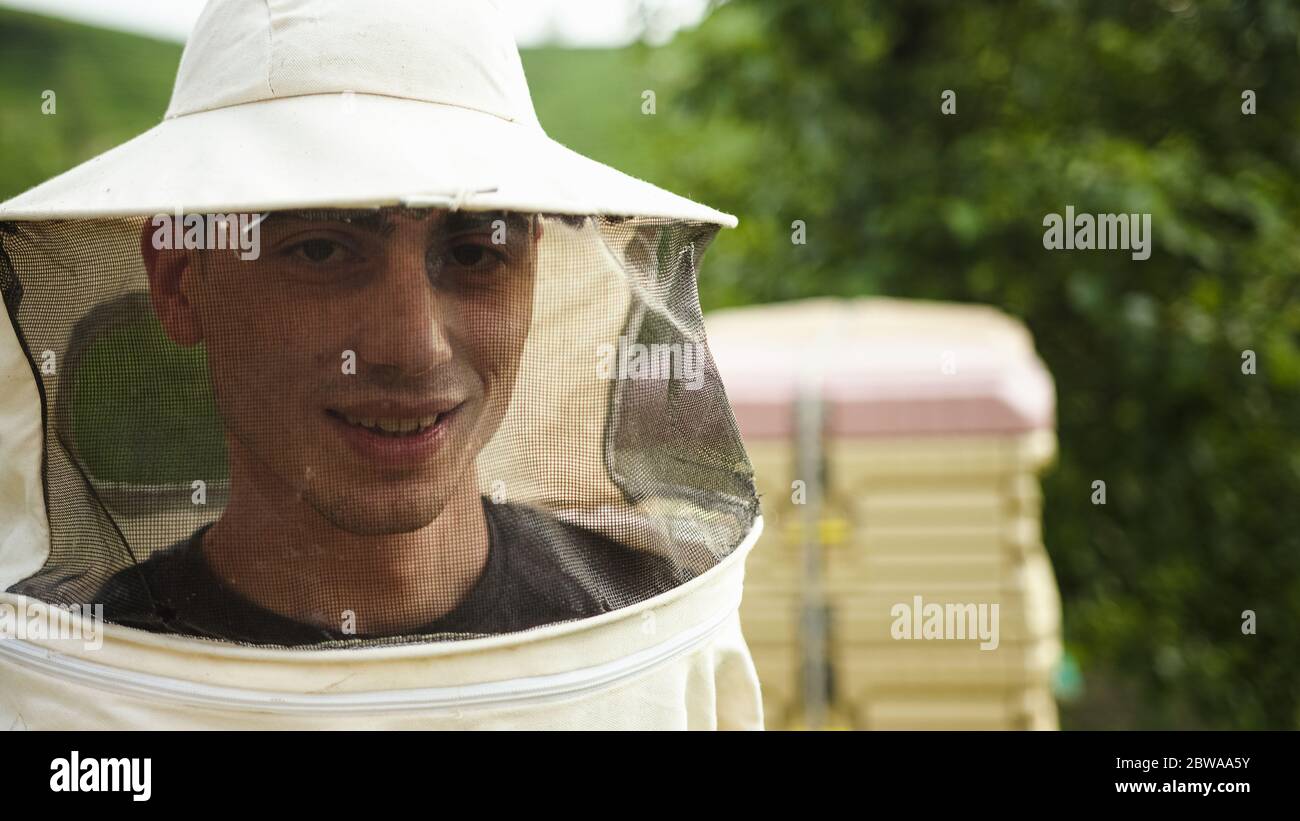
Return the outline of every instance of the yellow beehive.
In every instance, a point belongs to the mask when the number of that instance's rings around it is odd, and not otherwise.
[[[872,299],[851,301],[818,300],[721,312],[710,316],[710,338],[754,466],[768,528],[748,563],[742,621],[764,688],[768,727],[800,726],[804,719],[802,674],[808,655],[800,625],[806,599],[804,544],[808,518],[798,496],[795,401],[812,383],[820,393],[822,486],[817,534],[820,592],[830,618],[824,636],[831,681],[830,715],[861,729],[1051,729],[1057,726],[1049,679],[1061,653],[1060,598],[1041,536],[1039,474],[1054,456],[1053,386],[1022,325],[987,307]],[[988,641],[974,637],[981,605]],[[903,637],[919,625],[921,637]]]

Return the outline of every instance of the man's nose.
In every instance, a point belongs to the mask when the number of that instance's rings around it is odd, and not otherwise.
[[[386,259],[385,268],[377,275],[365,301],[366,321],[358,355],[371,368],[381,368],[399,377],[418,376],[452,360],[452,335],[442,298],[432,286],[428,273],[423,245],[412,244]]]

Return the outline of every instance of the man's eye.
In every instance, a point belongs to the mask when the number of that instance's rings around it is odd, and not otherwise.
[[[476,243],[464,243],[453,246],[450,250],[449,256],[454,263],[465,268],[476,269],[484,269],[493,267],[502,261],[503,257],[499,252]]]
[[[314,264],[338,263],[347,260],[350,256],[348,250],[338,242],[326,239],[311,239],[296,244],[290,250],[291,254],[295,257]]]

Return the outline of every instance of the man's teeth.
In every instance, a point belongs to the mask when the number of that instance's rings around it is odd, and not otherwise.
[[[385,433],[392,434],[406,434],[415,432],[432,426],[438,421],[440,414],[409,418],[381,418],[355,417],[345,414],[341,414],[348,423]]]

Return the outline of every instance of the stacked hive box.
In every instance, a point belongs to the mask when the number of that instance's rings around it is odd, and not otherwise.
[[[1055,728],[1057,718],[1048,680],[1061,652],[1059,596],[1041,537],[1038,473],[1054,455],[1052,384],[1022,325],[985,307],[875,299],[844,302],[823,300],[720,312],[709,318],[710,340],[755,468],[769,528],[749,561],[742,619],[764,688],[769,727],[797,726],[802,722],[800,616],[803,599],[802,508],[792,501],[797,462],[793,409],[799,386],[814,371],[822,404],[824,494],[818,531],[824,593],[829,612],[832,722],[862,728]],[[974,636],[978,623],[949,622],[943,638],[903,638],[903,626],[925,625],[909,617],[919,604],[974,617],[983,604],[986,629],[996,625],[996,648]]]

